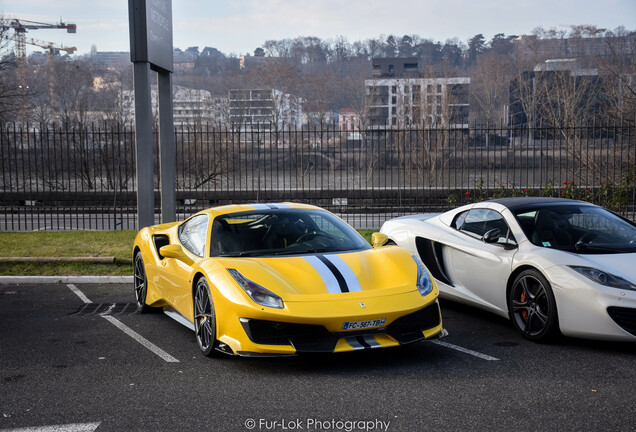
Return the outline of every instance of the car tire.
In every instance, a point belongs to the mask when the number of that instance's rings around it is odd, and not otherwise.
[[[552,340],[558,333],[558,316],[555,298],[549,282],[537,269],[527,269],[516,276],[509,294],[508,302],[509,316],[514,326],[526,339],[536,342],[546,342]]]
[[[193,301],[194,303],[193,307],[194,317],[195,334],[198,345],[204,355],[209,357],[215,354],[218,343],[216,339],[216,318],[214,305],[209,286],[205,278],[201,277],[196,283]]]
[[[146,304],[147,289],[148,287],[147,278],[142,253],[140,251],[136,253],[134,260],[134,292],[138,309],[139,312],[144,313],[150,312],[154,309]]]

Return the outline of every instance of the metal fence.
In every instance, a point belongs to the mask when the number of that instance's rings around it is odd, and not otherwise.
[[[600,204],[633,219],[635,211],[636,137],[633,123],[526,129],[494,127],[466,129],[407,129],[343,131],[331,126],[276,130],[275,126],[234,129],[208,126],[178,128],[175,132],[177,217],[182,219],[203,208],[226,203],[295,201],[316,204],[337,213],[357,228],[378,228],[385,219],[405,214],[441,211],[467,203],[494,197],[533,195],[560,196],[583,199]],[[88,229],[136,229],[136,201],[134,132],[120,126],[61,129],[45,126],[23,128],[11,125],[0,128],[0,228],[6,231]],[[155,159],[155,187],[159,186],[159,166]],[[157,216],[161,210],[158,191],[155,200]]]

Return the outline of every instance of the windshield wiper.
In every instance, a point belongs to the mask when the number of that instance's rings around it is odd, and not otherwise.
[[[338,249],[330,248],[322,248],[318,249],[314,249],[296,250],[285,250],[277,252],[272,253],[272,255],[300,255],[305,254],[318,253],[333,252],[338,251]]]
[[[590,252],[594,251],[605,252],[612,252],[616,253],[625,252],[629,252],[629,249],[623,249],[614,247],[595,245],[586,244],[579,241],[575,245],[575,249],[578,251],[585,251]]]
[[[245,251],[241,252],[229,253],[218,255],[220,257],[242,257],[255,256],[259,256],[263,255],[263,251]]]

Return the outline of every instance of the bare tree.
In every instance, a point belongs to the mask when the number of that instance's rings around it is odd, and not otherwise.
[[[508,104],[510,92],[510,82],[513,75],[511,72],[511,63],[508,57],[498,55],[492,52],[478,58],[475,68],[473,68],[470,86],[471,99],[476,112],[475,121],[480,124],[487,124],[492,125],[502,120],[504,111],[503,107]]]
[[[604,80],[604,91],[608,96],[609,105],[607,114],[609,119],[618,119],[632,125],[636,122],[636,44],[634,44],[635,37],[623,28],[617,28],[613,32],[609,32],[605,40],[607,47],[608,55],[602,57],[600,62],[599,71]]]
[[[183,136],[177,135],[177,146],[181,153],[182,157],[177,158],[176,163],[177,174],[176,178],[177,188],[194,189],[199,189],[203,187],[216,184],[231,173],[236,162],[236,156],[233,147],[236,143],[236,137],[232,131],[224,128],[211,130],[207,129],[196,132],[197,140],[183,140]]]
[[[93,78],[88,63],[81,61],[71,61],[57,60],[54,65],[53,72],[53,106],[58,115],[59,120],[63,128],[84,127],[88,125],[88,113],[92,106],[93,100]]]
[[[117,68],[113,68],[103,71],[96,81],[94,96],[94,104],[95,110],[101,112],[105,122],[112,125],[120,125],[124,127],[128,127],[132,126],[129,110],[131,105],[126,99],[131,96],[132,88],[132,69],[129,65]]]

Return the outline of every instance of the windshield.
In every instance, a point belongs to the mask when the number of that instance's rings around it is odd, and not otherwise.
[[[567,205],[531,206],[513,210],[527,238],[534,244],[538,246],[568,251],[583,254],[623,253],[636,252],[636,225],[600,207],[586,205],[566,204]]]
[[[293,255],[312,253],[353,251],[369,249],[370,245],[354,230],[340,219],[328,212],[316,210],[290,209],[271,209],[222,215],[214,219],[211,236],[211,256],[233,257],[244,256]]]

